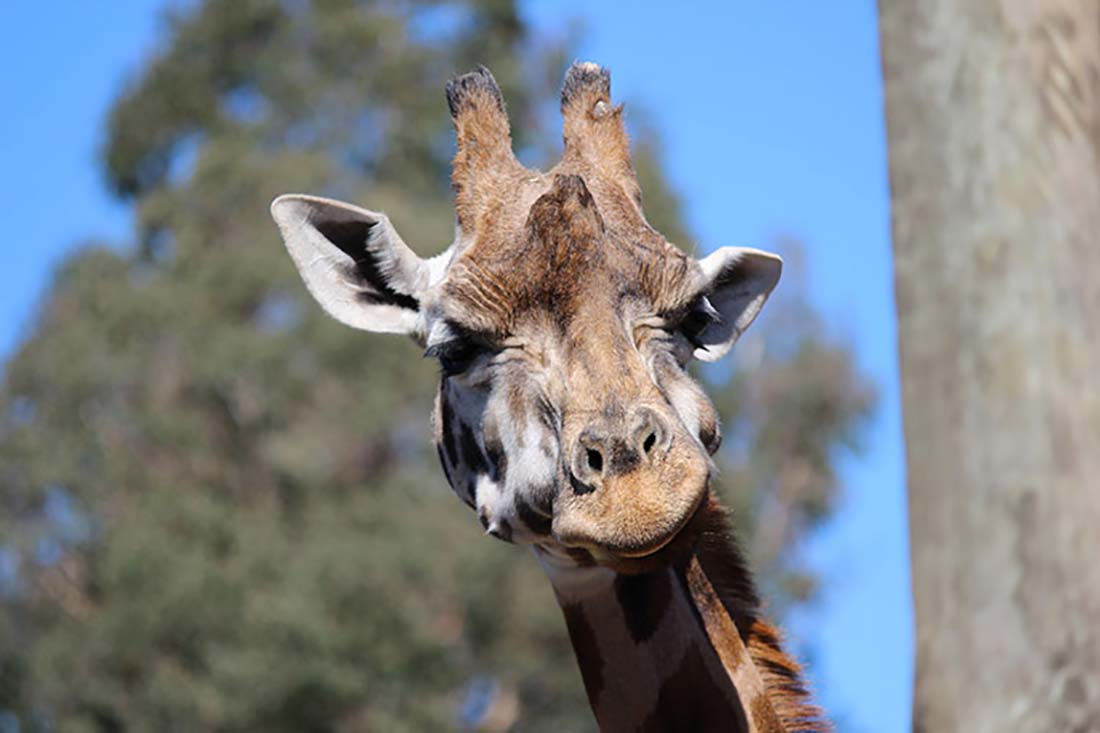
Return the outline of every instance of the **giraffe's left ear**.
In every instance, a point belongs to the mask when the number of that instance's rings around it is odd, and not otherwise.
[[[307,288],[328,314],[350,326],[368,331],[412,334],[416,330],[420,296],[431,284],[432,264],[416,255],[402,240],[386,216],[345,203],[313,196],[290,194],[274,199],[271,211],[291,256]]]
[[[699,261],[704,277],[703,294],[711,307],[710,317],[693,337],[695,345],[694,357],[706,361],[714,361],[724,356],[756,317],[779,279],[782,268],[782,260],[778,255],[752,248],[722,247]]]

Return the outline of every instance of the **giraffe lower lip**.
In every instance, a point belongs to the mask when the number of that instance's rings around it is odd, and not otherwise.
[[[638,559],[647,557],[658,552],[674,541],[682,530],[694,515],[695,511],[688,514],[687,518],[681,521],[674,530],[656,544],[637,549],[631,550],[613,547],[590,541],[572,542],[562,542],[566,546],[586,549],[598,557],[626,559]]]
[[[666,538],[656,545],[652,547],[637,551],[625,551],[621,550],[615,551],[615,554],[623,558],[634,559],[646,557],[659,551],[665,547],[676,538],[683,526],[683,524],[670,534]]]
[[[663,549],[675,540],[701,509],[708,492],[704,491],[700,496],[695,505],[680,521],[674,530],[656,545],[640,550],[629,551],[625,550],[615,550],[614,554],[625,559],[638,559],[647,557],[656,553]]]

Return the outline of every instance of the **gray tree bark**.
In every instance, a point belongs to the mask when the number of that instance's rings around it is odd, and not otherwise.
[[[894,251],[908,481],[917,654],[914,729],[923,733],[1100,731],[1100,0],[880,0],[880,19],[892,190]]]

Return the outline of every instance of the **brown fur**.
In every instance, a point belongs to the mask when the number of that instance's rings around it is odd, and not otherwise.
[[[566,172],[531,179],[520,185],[520,197],[533,199],[523,219],[513,213],[496,212],[478,229],[478,236],[455,261],[445,287],[449,317],[474,331],[497,336],[513,333],[522,319],[549,313],[560,325],[581,314],[578,305],[595,297],[612,307],[619,298],[634,296],[649,301],[657,312],[673,313],[689,304],[700,286],[690,259],[648,226],[633,209],[616,183]],[[591,324],[584,322],[577,324],[583,329]]]
[[[730,531],[726,510],[712,499],[701,514],[697,550],[699,562],[718,595],[719,599],[735,625],[765,685],[769,700],[787,733],[826,733],[832,729],[819,707],[813,704],[799,664],[782,649],[781,633],[762,617],[759,600],[749,571]]]
[[[724,510],[711,498],[700,510],[675,545],[657,554],[664,557],[649,564],[617,569],[620,574],[603,590],[572,595],[558,587],[559,597],[590,701],[603,730],[750,730],[760,733],[825,733],[832,728],[811,701],[798,664],[783,651],[778,632],[762,618],[752,580],[729,531]],[[677,597],[689,599],[690,611],[675,607]],[[681,585],[684,595],[675,594],[670,583]],[[674,660],[681,660],[675,667],[664,667]],[[654,690],[652,674],[660,678]],[[670,635],[669,623],[677,625]]]
[[[449,276],[447,297],[457,301],[449,315],[476,331],[497,335],[508,334],[522,315],[543,306],[566,310],[581,296],[591,295],[592,286],[622,294],[632,291],[651,300],[656,310],[670,312],[687,305],[700,285],[690,259],[648,225],[640,208],[640,196],[619,107],[611,108],[609,75],[594,64],[574,64],[567,74],[562,93],[565,151],[562,160],[546,174],[524,168],[513,156],[505,106],[491,74],[482,67],[448,84],[448,99],[454,119],[457,143],[452,175],[462,248]]]
[[[612,106],[610,98],[610,74],[604,69],[592,63],[577,63],[568,70],[562,92],[562,103],[564,148],[563,163],[581,174],[588,173],[616,180],[640,212],[641,192],[637,183],[631,159],[629,141],[622,119],[622,105]]]
[[[523,177],[526,171],[514,157],[508,120],[503,99],[496,81],[485,67],[479,66],[476,70],[456,78],[447,85],[446,94],[456,133],[457,150],[452,169],[452,183],[456,198],[456,216],[461,228],[471,234],[478,229],[478,217],[491,215],[493,208],[507,199],[507,189],[510,182]]]

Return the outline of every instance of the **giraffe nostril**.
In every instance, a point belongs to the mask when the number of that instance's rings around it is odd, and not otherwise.
[[[586,450],[586,455],[588,466],[590,469],[598,473],[602,472],[603,466],[603,455],[597,450],[590,448]]]
[[[635,413],[631,435],[634,448],[646,459],[655,460],[667,446],[669,437],[666,423],[660,414],[648,407],[642,407]]]

